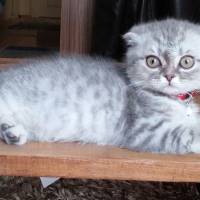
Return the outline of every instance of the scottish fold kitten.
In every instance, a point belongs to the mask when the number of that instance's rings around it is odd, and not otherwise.
[[[200,119],[198,106],[194,103],[192,95],[196,90],[200,89],[200,26],[184,21],[171,20],[149,23],[133,27],[124,37],[128,46],[125,63],[127,78],[121,72],[114,62],[98,59],[74,57],[70,58],[50,58],[43,60],[38,60],[8,68],[0,72],[0,111],[1,137],[9,144],[21,145],[31,140],[52,142],[57,141],[79,141],[85,143],[91,143],[115,145],[135,150],[168,153],[177,153],[200,152]]]

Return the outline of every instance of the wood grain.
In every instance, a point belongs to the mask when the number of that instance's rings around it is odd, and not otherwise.
[[[0,175],[23,176],[49,176],[71,178],[107,179],[132,180],[165,181],[174,181],[178,182],[182,181],[193,182],[200,182],[200,155],[162,155],[146,153],[137,153],[122,149],[106,146],[84,145],[73,143],[56,143],[52,144],[46,143],[32,143],[21,146],[17,146],[7,145],[0,142]]]
[[[25,62],[25,61],[29,59],[19,58],[0,58],[0,69],[3,69],[8,67],[13,64],[16,64]]]
[[[18,58],[0,58],[0,65],[6,64],[4,65],[11,64],[20,63],[24,61],[26,59]]]
[[[62,0],[61,19],[61,27],[60,46],[60,50],[62,55],[67,54],[89,54],[91,49],[91,43],[93,19],[93,14],[94,0]]]

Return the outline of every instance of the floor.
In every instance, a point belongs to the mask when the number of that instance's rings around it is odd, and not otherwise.
[[[191,184],[181,183],[162,183],[127,181],[123,181],[81,180],[74,180],[62,179],[45,189],[41,187],[40,178],[4,177],[0,177],[0,200],[200,200],[200,195],[196,187],[196,184],[190,183]]]

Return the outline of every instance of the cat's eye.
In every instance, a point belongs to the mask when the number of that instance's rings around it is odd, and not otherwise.
[[[184,69],[189,69],[193,67],[195,62],[193,57],[191,56],[183,56],[180,60],[180,64],[179,62],[180,67],[182,67]]]
[[[148,67],[152,68],[156,68],[160,66],[161,66],[161,62],[159,58],[155,56],[151,55],[153,56],[148,56],[146,59],[146,63]]]

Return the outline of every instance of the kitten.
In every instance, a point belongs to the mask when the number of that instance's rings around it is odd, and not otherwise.
[[[200,125],[199,108],[191,98],[180,99],[181,94],[185,94],[200,89],[200,26],[185,21],[170,20],[149,23],[133,27],[124,37],[128,46],[125,65],[129,83],[121,72],[120,74],[114,62],[101,59],[81,58],[60,58],[40,60],[15,66],[0,72],[0,113],[1,137],[9,144],[23,144],[31,140],[52,142],[57,141],[79,141],[85,143],[110,144],[135,150],[168,153],[177,153],[200,152]]]

